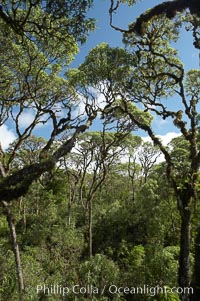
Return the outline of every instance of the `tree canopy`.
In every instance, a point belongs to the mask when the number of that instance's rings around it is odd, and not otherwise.
[[[200,5],[198,0],[187,1],[183,0],[166,1],[144,12],[125,29],[115,26],[112,18],[122,4],[135,5],[137,1],[109,1],[110,26],[122,33],[124,47],[112,47],[104,42],[91,49],[83,62],[76,68],[71,68],[71,64],[81,45],[95,28],[95,19],[88,17],[94,1],[36,0],[3,0],[0,6],[0,41],[1,45],[0,62],[0,128],[12,128],[15,139],[6,149],[0,143],[0,232],[1,236],[0,265],[0,299],[13,301],[36,300],[88,300],[115,301],[124,300],[149,301],[158,300],[197,301],[199,297],[199,250],[200,230],[199,219],[200,117],[199,111],[200,89],[200,71],[196,69],[187,70],[179,55],[176,45],[183,27],[192,32],[194,47],[199,48]],[[177,136],[166,145],[153,127],[156,118],[175,128]],[[146,286],[153,288],[160,287],[167,290],[132,294],[131,289]],[[143,130],[152,141],[145,142],[136,134],[138,130]],[[66,293],[47,291],[54,284],[66,289]],[[98,131],[91,127],[96,122]],[[170,289],[179,287],[179,291]]]

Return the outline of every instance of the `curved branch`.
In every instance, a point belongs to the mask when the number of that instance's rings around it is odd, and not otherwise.
[[[109,10],[110,20],[110,26],[114,29],[123,33],[135,33],[139,35],[143,35],[143,23],[146,22],[150,21],[153,17],[165,14],[167,18],[172,19],[175,17],[178,12],[182,12],[186,10],[187,9],[189,9],[191,14],[200,17],[200,1],[198,0],[182,0],[166,1],[154,7],[147,12],[140,15],[137,19],[133,26],[130,26],[128,30],[120,28],[114,25],[113,24],[113,17],[112,19],[113,14],[117,9],[119,5],[119,3],[114,7],[113,0],[111,0],[111,5]],[[195,40],[194,42],[194,46],[198,49],[200,49],[200,46],[197,37],[195,33],[196,28],[194,25],[194,30],[193,35]]]
[[[140,15],[132,29],[130,29],[130,32],[135,32],[142,36],[143,32],[142,28],[143,22],[146,22],[150,20],[155,16],[161,15],[162,14],[166,14],[166,17],[170,19],[173,19],[179,11],[180,13],[190,7],[190,1],[186,0],[176,0],[174,1],[167,1],[155,6],[156,7],[154,7],[146,13]]]
[[[90,116],[85,124],[78,127],[72,137],[69,139],[60,147],[54,152],[52,156],[49,156],[46,160],[39,163],[32,164],[21,169],[15,172],[11,175],[7,177],[0,182],[0,191],[1,201],[5,201],[9,202],[17,198],[26,194],[32,182],[39,178],[44,172],[51,170],[59,159],[70,152],[74,146],[78,135],[86,131],[91,125],[96,116]]]

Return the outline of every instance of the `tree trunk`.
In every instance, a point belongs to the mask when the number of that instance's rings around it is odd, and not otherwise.
[[[193,277],[192,281],[191,286],[193,289],[193,293],[190,298],[190,301],[199,301],[200,299],[200,225],[197,230],[197,235],[195,241],[195,257],[194,268]]]
[[[134,204],[135,200],[135,184],[134,177],[131,177],[132,193],[132,201]]]
[[[89,228],[89,234],[88,232],[89,236],[89,257],[92,257],[93,253],[93,240],[92,225],[92,201],[90,198],[88,205],[89,203],[89,226],[88,224]]]
[[[181,230],[180,245],[179,266],[179,285],[184,291],[184,288],[189,288],[190,286],[190,227],[191,215],[191,211],[188,206],[187,208],[185,205],[185,208],[182,208],[181,213]],[[182,301],[189,301],[189,293],[185,292],[181,295]]]
[[[71,222],[71,206],[72,194],[71,187],[69,187],[69,199],[67,209],[67,219],[68,225],[70,228]]]
[[[11,239],[12,246],[15,258],[15,262],[17,275],[18,285],[19,297],[19,301],[23,301],[24,282],[23,279],[22,267],[21,262],[19,248],[17,240],[17,236],[15,226],[12,215],[12,213],[7,202],[4,202],[3,200],[4,213],[6,216],[10,231]]]
[[[71,200],[69,200],[68,205],[68,209],[67,216],[68,216],[67,219],[68,225],[70,228],[71,224]]]

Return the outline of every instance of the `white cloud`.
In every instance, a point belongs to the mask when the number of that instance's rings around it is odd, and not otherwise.
[[[25,129],[31,125],[31,124],[34,120],[35,119],[35,115],[34,110],[30,110],[22,113],[19,118],[19,125],[21,129]],[[34,127],[34,129],[37,129],[45,126],[49,126],[51,124],[50,120],[44,123],[44,122],[41,121],[46,121],[48,118],[49,117],[48,114],[44,114],[44,115],[40,117],[38,122],[37,123]]]
[[[179,133],[174,132],[170,132],[168,133],[167,133],[163,135],[157,135],[157,137],[161,139],[161,140],[165,146],[174,138],[181,136],[181,134]],[[151,138],[148,136],[146,137],[142,137],[143,141],[146,142],[152,142]]]
[[[174,138],[176,138],[182,135],[179,133],[174,132],[170,132],[168,133],[167,133],[163,135],[157,135],[161,140],[164,146],[165,144],[165,146]],[[164,155],[162,154],[157,158],[156,162],[159,163],[165,161]],[[146,142],[152,142],[151,138],[148,136],[146,137],[142,137],[143,141]]]
[[[144,137],[141,137],[144,142],[152,142],[151,138],[148,136]]]
[[[158,135],[158,136],[162,141],[164,145],[166,145],[174,138],[176,138],[182,135],[180,134],[182,133],[170,132],[164,135]]]
[[[32,111],[26,111],[28,112],[23,112],[20,116],[19,120],[19,124],[21,128],[25,128],[29,126],[33,121],[35,116],[34,115]]]
[[[13,142],[16,138],[16,137],[12,130],[7,127],[6,125],[2,125],[0,128],[0,140],[2,148],[4,149],[8,148],[9,144]]]

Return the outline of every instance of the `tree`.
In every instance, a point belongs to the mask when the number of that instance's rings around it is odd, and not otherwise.
[[[182,287],[189,287],[190,281],[190,265],[189,261],[190,245],[190,225],[192,210],[191,206],[196,198],[196,184],[198,180],[198,170],[200,162],[200,155],[198,150],[197,127],[197,106],[199,99],[199,70],[190,70],[185,77],[183,67],[176,57],[176,53],[173,49],[169,47],[167,39],[174,39],[167,30],[168,25],[161,34],[166,34],[166,40],[164,39],[159,48],[159,54],[156,49],[158,41],[160,42],[160,35],[157,30],[161,30],[159,23],[161,18],[156,25],[156,18],[151,23],[147,24],[145,30],[146,33],[139,44],[137,39],[127,37],[126,42],[135,49],[139,59],[139,70],[140,74],[143,78],[143,87],[146,86],[146,97],[145,101],[141,99],[141,102],[148,111],[153,111],[164,119],[169,118],[174,118],[173,124],[179,129],[189,146],[189,156],[190,164],[187,176],[182,180],[185,182],[180,184],[176,177],[176,166],[172,156],[166,149],[154,134],[150,127],[140,126],[147,131],[149,135],[153,140],[154,144],[158,146],[164,155],[167,163],[167,172],[168,178],[171,182],[177,198],[177,202],[182,221],[181,230],[181,238],[179,266],[179,285]],[[180,98],[180,105],[181,110],[176,111],[172,111],[165,106],[163,97],[172,97],[172,95],[178,95]],[[137,75],[135,73],[133,86],[135,90],[135,83],[139,84],[136,79]],[[188,300],[188,296],[183,296],[183,300]],[[134,103],[135,95],[133,91],[132,97]],[[156,30],[150,27],[155,25]],[[171,58],[168,57],[171,53]]]
[[[4,24],[9,28],[19,37],[23,39],[27,38],[39,46],[43,48],[44,51],[53,45],[56,40],[57,45],[63,44],[63,51],[74,39],[80,42],[84,42],[90,30],[94,28],[94,19],[88,19],[86,16],[87,11],[92,5],[93,0],[75,2],[74,0],[66,1],[67,0],[57,1],[47,0],[43,1],[39,0],[33,1],[24,1],[2,0],[0,8],[0,17]],[[51,49],[55,55],[58,49]],[[59,59],[61,54],[57,53]]]
[[[149,174],[150,171],[156,162],[160,154],[159,149],[155,148],[150,142],[146,142],[142,144],[142,148],[140,152],[139,153],[139,160],[141,164],[142,170],[142,175],[144,178],[144,183],[148,182],[147,181],[147,178]]]
[[[138,157],[138,152],[142,144],[142,140],[141,137],[137,136],[135,136],[133,140],[127,141],[126,148],[126,152],[125,156],[127,156],[128,160],[129,161],[118,166],[117,170],[114,172],[125,173],[125,175],[128,175],[129,182],[131,182],[131,185],[132,195],[131,199],[134,203],[135,199],[135,193],[137,184],[137,180],[140,176],[141,171],[141,167],[137,161]]]
[[[9,201],[25,194],[32,181],[37,178],[45,171],[52,168],[61,156],[71,150],[78,134],[85,131],[90,125],[94,117],[88,115],[89,119],[80,117],[78,113],[72,116],[77,107],[79,101],[75,91],[60,73],[64,66],[68,65],[78,50],[77,42],[85,39],[88,31],[93,28],[93,20],[86,20],[85,13],[92,2],[82,1],[74,7],[74,2],[58,2],[34,1],[3,1],[0,12],[1,42],[1,89],[0,100],[1,104],[0,125],[6,126],[8,122],[12,124],[17,139],[12,153],[7,157],[1,147],[1,160],[0,169],[3,177],[0,186],[2,200]],[[9,167],[21,143],[30,136],[33,130],[48,123],[52,127],[46,144],[41,152],[40,161],[26,166],[15,174],[9,175]],[[69,137],[59,149],[55,150],[52,158],[48,157],[48,152],[56,138],[66,131]],[[28,123],[22,123],[27,113],[30,118]],[[77,22],[76,17],[80,17],[81,22]]]
[[[190,283],[190,227],[192,212],[192,205],[196,199],[196,185],[198,181],[198,170],[200,163],[200,155],[198,145],[198,130],[197,105],[199,101],[199,83],[200,75],[198,70],[190,70],[185,74],[182,64],[178,58],[177,51],[170,46],[170,41],[176,41],[178,37],[179,19],[176,23],[176,30],[171,32],[172,24],[170,20],[162,15],[162,18],[156,17],[152,20],[144,24],[144,33],[142,37],[128,33],[124,37],[124,41],[127,46],[128,53],[123,52],[129,61],[126,69],[126,73],[122,71],[122,67],[116,64],[115,68],[110,75],[107,71],[108,67],[99,82],[105,81],[110,84],[110,90],[112,94],[106,113],[114,118],[118,118],[120,113],[131,122],[148,133],[156,147],[158,147],[163,154],[167,164],[167,176],[174,190],[181,219],[179,271],[179,285],[182,287],[189,287]],[[151,117],[149,117],[148,112],[152,112],[164,119],[172,119],[175,126],[181,133],[189,145],[189,155],[188,159],[190,163],[187,175],[183,180],[181,186],[176,176],[177,172],[175,163],[172,156],[168,150],[154,133],[151,127]],[[178,110],[173,110],[168,104],[166,100],[175,96],[179,97],[180,101]],[[105,47],[104,55],[108,57],[107,61],[112,63],[109,57],[112,51],[108,52]],[[186,294],[181,297],[185,301],[189,298]],[[98,79],[94,74],[94,87]],[[116,57],[116,49],[113,49],[113,57]],[[121,78],[115,76],[120,72]],[[137,108],[138,103],[143,110]],[[98,55],[96,55],[97,65],[98,63]],[[101,53],[97,46],[96,50]],[[132,52],[132,61],[130,56]]]
[[[93,2],[89,1],[80,1],[78,5],[73,1],[21,1],[2,1],[0,8],[0,31],[1,55],[0,62],[1,66],[0,101],[1,106],[0,115],[0,126],[11,125],[15,134],[16,139],[9,151],[3,150],[0,144],[0,185],[1,195],[0,199],[10,227],[13,249],[15,255],[19,287],[19,297],[22,301],[22,292],[24,288],[18,243],[11,207],[11,201],[25,195],[33,181],[37,180],[44,172],[52,169],[58,160],[72,149],[78,135],[88,129],[96,115],[92,112],[83,118],[76,109],[79,101],[78,96],[74,89],[63,76],[63,68],[69,64],[78,50],[78,43],[86,40],[88,32],[94,28],[94,20],[86,18],[86,12]],[[47,140],[38,151],[37,158],[24,162],[15,160],[20,149],[35,130],[48,124],[50,128],[50,132]],[[62,145],[55,148],[55,141],[63,132],[66,138]],[[28,121],[24,122],[25,116],[29,116]],[[52,155],[52,147],[54,150]]]
[[[118,135],[118,132],[107,132],[104,124],[103,132],[88,132],[80,136],[77,142],[77,146],[71,154],[70,163],[72,170],[78,165],[77,176],[79,179],[79,194],[80,198],[79,201],[82,205],[84,210],[88,212],[88,230],[89,252],[90,258],[93,254],[93,241],[92,237],[93,227],[93,200],[95,195],[97,191],[103,184],[112,167],[119,161],[124,152],[126,145],[128,141],[134,140],[134,138],[129,135],[129,132],[122,134]],[[84,196],[83,193],[83,187],[84,189]],[[74,187],[76,190],[76,185]]]

